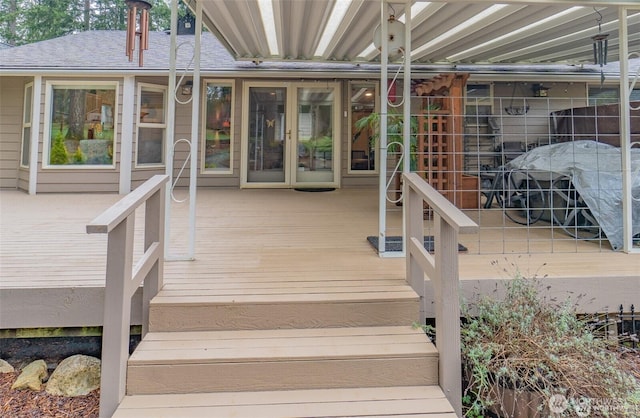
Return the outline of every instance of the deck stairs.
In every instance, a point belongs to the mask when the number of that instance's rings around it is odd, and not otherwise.
[[[353,417],[373,416],[456,417],[454,410],[438,385],[438,352],[421,330],[412,328],[412,323],[418,315],[418,297],[407,285],[393,281],[342,283],[304,281],[289,284],[287,293],[279,289],[280,285],[247,283],[245,288],[223,289],[211,280],[198,283],[166,285],[151,303],[149,332],[129,359],[127,374],[127,394],[113,416],[117,418],[172,417]]]

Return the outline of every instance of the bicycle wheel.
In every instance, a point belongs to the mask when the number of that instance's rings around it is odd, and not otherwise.
[[[545,195],[543,190],[538,181],[526,171],[514,170],[506,172],[502,190],[497,196],[499,204],[503,209],[506,216],[512,221],[518,224],[525,225],[530,225],[535,223],[543,216],[545,209]]]
[[[552,216],[554,224],[559,225],[569,236],[582,240],[601,239],[602,233],[598,223],[589,208],[575,188],[569,178],[565,177],[557,178],[552,184],[551,189]]]

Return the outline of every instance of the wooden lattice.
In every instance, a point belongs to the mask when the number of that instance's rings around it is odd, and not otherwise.
[[[417,150],[417,171],[434,187],[452,202],[460,207],[464,207],[462,192],[469,187],[463,183],[463,147],[464,91],[468,74],[461,74],[453,73],[437,76],[416,86],[416,93],[424,98],[423,113],[418,115]],[[439,109],[433,111],[434,106]]]

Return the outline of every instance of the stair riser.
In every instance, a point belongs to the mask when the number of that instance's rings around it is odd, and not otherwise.
[[[211,364],[129,365],[127,380],[127,395],[149,394],[223,392],[277,390],[365,387],[431,385],[436,385],[438,381],[438,356],[416,356],[414,357],[383,359],[379,358],[363,359],[290,361],[272,362],[217,363]]]
[[[270,304],[206,304],[202,305],[188,304],[152,304],[150,308],[150,331],[200,331],[305,328],[321,328],[367,326],[384,326],[407,325],[419,319],[419,304],[413,300],[388,302],[335,302],[297,303],[293,302]]]

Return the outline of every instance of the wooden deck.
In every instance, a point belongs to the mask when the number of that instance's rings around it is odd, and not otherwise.
[[[165,301],[210,298],[232,301],[239,298],[264,303],[294,296],[302,306],[330,297],[345,300],[400,296],[411,294],[404,285],[404,259],[380,259],[366,240],[366,236],[377,234],[377,199],[375,190],[344,189],[322,193],[309,193],[286,190],[199,189],[198,193],[196,261],[172,261],[165,264]],[[97,325],[101,323],[106,236],[85,234],[85,225],[104,209],[119,199],[117,195],[85,194],[47,194],[31,196],[15,191],[1,191],[0,196],[0,328]],[[470,249],[460,257],[460,274],[466,296],[493,291],[496,281],[509,278],[516,269],[527,275],[536,275],[551,283],[556,296],[584,294],[580,301],[583,311],[600,311],[636,302],[633,290],[640,287],[640,256],[613,252],[604,245],[574,241],[546,228],[515,229],[503,224],[497,213],[470,211],[470,216],[479,220],[483,228],[479,236],[462,236],[460,241]],[[183,254],[187,241],[187,205],[174,204],[172,208],[171,254]],[[398,208],[388,219],[392,228],[399,227],[400,212]],[[559,252],[549,253],[546,247],[551,245]],[[30,315],[24,315],[24,306],[30,306]]]

